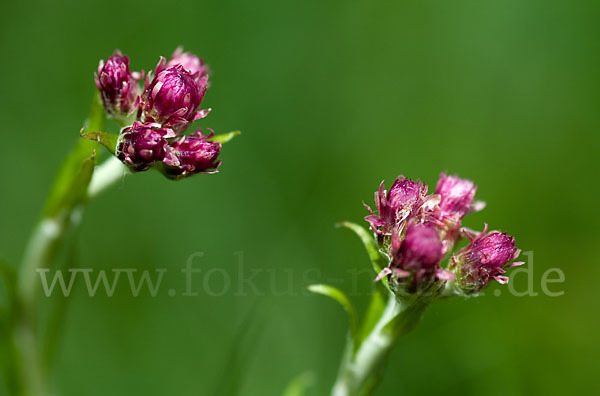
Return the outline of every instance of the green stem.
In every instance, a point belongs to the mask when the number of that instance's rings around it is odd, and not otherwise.
[[[430,302],[426,299],[417,298],[407,303],[401,303],[394,295],[390,294],[387,304],[380,317],[372,330],[360,344],[356,352],[352,353],[351,347],[347,349],[340,368],[337,379],[332,390],[331,396],[365,396],[370,394],[379,383],[386,360],[397,339],[412,329],[419,321],[423,312]]]
[[[41,353],[42,349],[39,344],[39,340],[36,334],[38,298],[41,284],[37,270],[51,267],[57,252],[69,231],[77,228],[81,222],[83,210],[83,205],[78,205],[53,217],[46,217],[42,219],[34,231],[27,247],[19,278],[19,296],[21,312],[15,331],[15,338],[20,350],[21,360],[21,371],[26,377],[22,384],[24,389],[21,394],[25,396],[46,396],[48,387],[47,375],[48,368],[42,364]],[[88,189],[88,199],[94,198],[107,189],[122,180],[128,172],[127,168],[114,157],[110,157],[98,167],[91,180]]]
[[[54,268],[57,255],[66,239],[81,222],[84,207],[87,202],[121,180],[128,172],[125,166],[112,156],[94,170],[95,160],[95,150],[100,147],[97,143],[81,139],[62,165],[56,177],[51,191],[48,197],[42,218],[34,230],[27,245],[18,275],[17,298],[17,310],[13,331],[16,349],[14,366],[16,372],[20,373],[15,392],[16,396],[47,396],[52,394],[48,377],[50,372],[49,361],[42,356],[45,349],[38,328],[38,307],[41,284],[37,269]],[[103,130],[105,116],[99,97],[95,95],[86,129],[92,131]],[[46,342],[57,342],[51,339]]]
[[[124,179],[130,172],[128,168],[119,160],[116,157],[112,156],[105,160],[102,164],[97,167],[91,180],[88,190],[88,199],[91,200],[95,198],[106,190]]]
[[[347,348],[343,360],[336,382],[332,390],[332,396],[351,396],[358,395],[361,389],[366,385],[367,379],[371,377],[376,371],[392,346],[394,341],[392,335],[388,332],[383,331],[385,325],[397,315],[401,311],[402,307],[393,296],[389,297],[385,310],[369,335],[364,340],[356,352],[352,354],[352,348]]]

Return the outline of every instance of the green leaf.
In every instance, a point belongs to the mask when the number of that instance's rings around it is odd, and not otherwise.
[[[84,203],[87,197],[87,190],[96,164],[95,159],[95,151],[93,151],[90,156],[80,161],[78,157],[77,153],[67,159],[66,167],[63,167],[55,182],[55,186],[51,192],[44,214],[47,217],[54,217],[63,211],[69,212],[78,205]]]
[[[93,97],[88,118],[85,123],[85,129],[90,131],[97,130],[102,130],[106,119],[106,115],[102,101],[100,93],[96,92]]]
[[[371,232],[369,232],[363,227],[351,222],[342,222],[335,225],[338,227],[344,227],[349,229],[355,233],[361,240],[367,252],[374,270],[377,276],[382,270],[382,269],[388,266],[388,259],[379,249],[378,243]],[[387,289],[389,289],[386,277],[381,280]]]
[[[237,136],[241,134],[241,131],[234,131],[228,133],[216,135],[209,139],[211,141],[219,142],[223,144],[228,142],[230,141]]]
[[[81,136],[82,138],[97,142],[104,146],[111,154],[115,154],[118,141],[118,135],[116,134],[104,132],[95,132],[83,133],[82,129]]]
[[[308,285],[308,290],[314,293],[324,295],[329,297],[340,303],[348,315],[351,337],[356,346],[358,343],[358,323],[356,311],[350,300],[348,298],[342,291],[332,286],[321,284]]]
[[[378,291],[380,290],[376,288],[373,292],[361,326],[359,337],[360,343],[369,335],[376,325],[385,309],[386,305],[385,297]]]
[[[42,345],[44,363],[46,367],[52,367],[55,362],[57,353],[63,341],[63,331],[65,323],[65,319],[68,305],[72,299],[58,293],[53,298],[53,304],[49,304],[46,309],[50,312],[48,317]],[[66,256],[64,261],[57,270],[67,273],[69,269],[78,268],[78,249],[77,236],[79,233],[79,227],[75,227],[71,232],[71,234],[65,237],[67,246],[63,247],[66,251]]]
[[[353,231],[360,238],[364,245],[366,249],[375,271],[378,275],[381,272],[382,268],[387,265],[383,265],[382,255],[380,252],[376,241],[371,232],[370,233],[362,227],[354,223],[350,222],[341,222],[335,226],[341,227],[345,227]]]
[[[308,388],[314,385],[316,378],[313,372],[308,371],[301,374],[292,379],[292,380],[283,392],[283,396],[303,396]]]
[[[92,141],[83,139],[79,139],[76,146],[64,161],[55,178],[44,209],[43,215],[46,217],[54,217],[64,210],[68,211],[85,199],[81,192],[86,190],[91,176],[91,171],[95,165],[94,154],[98,144]],[[92,103],[89,119],[87,120],[85,129],[93,131],[102,130],[104,126],[105,114],[99,94],[96,94]]]

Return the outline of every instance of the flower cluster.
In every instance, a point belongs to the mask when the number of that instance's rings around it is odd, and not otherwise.
[[[206,136],[199,130],[188,135],[184,133],[192,121],[206,117],[211,110],[199,109],[208,85],[208,68],[202,59],[193,54],[178,48],[168,61],[161,57],[154,71],[146,75],[143,90],[139,84],[145,73],[132,72],[129,67],[129,58],[117,50],[106,62],[101,61],[95,78],[107,114],[124,126],[119,135],[115,151],[117,157],[135,171],[144,171],[155,166],[169,178],[177,179],[198,173],[215,173],[220,164],[218,158],[221,148],[221,143],[211,140],[213,132]]]
[[[519,254],[514,238],[498,231],[487,232],[487,224],[480,234],[461,227],[463,217],[472,212],[480,210],[485,206],[482,202],[474,201],[476,187],[471,181],[442,173],[434,194],[428,194],[428,188],[424,183],[399,176],[388,192],[382,182],[375,196],[376,213],[365,204],[369,214],[365,218],[376,235],[380,248],[389,258],[389,265],[378,275],[377,280],[388,277],[390,286],[398,295],[411,294],[433,289],[436,293],[443,289],[463,295],[474,295],[492,279],[504,284],[509,280],[504,274],[505,268],[522,264],[522,262],[508,263],[517,258]],[[451,254],[454,247],[464,235],[469,239],[469,244],[455,253]],[[451,255],[446,269],[440,264],[446,255]]]

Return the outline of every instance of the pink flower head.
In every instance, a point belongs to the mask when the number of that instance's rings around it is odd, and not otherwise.
[[[163,161],[167,166],[166,173],[169,177],[177,179],[197,173],[215,173],[221,162],[218,158],[221,148],[221,143],[207,140],[214,134],[203,136],[202,131],[198,130],[190,135],[180,137],[170,143],[168,148],[169,154]]]
[[[388,269],[384,270],[383,274],[391,274],[398,284],[408,284],[407,289],[410,293],[414,292],[424,283],[431,281],[435,277],[444,280],[453,279],[453,275],[440,267],[439,264],[443,256],[443,245],[439,238],[437,228],[431,223],[424,223],[420,224],[410,223],[407,227],[404,238],[401,240],[395,230],[392,235],[392,261]]]
[[[134,112],[137,105],[136,101],[140,93],[140,88],[138,82],[140,78],[140,74],[131,72],[129,68],[129,58],[118,50],[115,50],[112,56],[108,58],[105,63],[103,59],[99,63],[98,69],[94,76],[96,85],[101,94],[102,100],[107,113],[111,116],[117,118],[123,118]]]
[[[440,199],[439,208],[443,217],[452,217],[457,223],[469,212],[477,189],[473,182],[469,180],[459,178],[456,176],[448,176],[444,173],[442,173],[438,182],[435,193],[440,195]]]
[[[192,74],[179,64],[165,69],[165,59],[161,58],[155,70],[155,77],[150,82],[150,73],[146,80],[145,89],[142,96],[142,117],[144,121],[160,123],[164,127],[170,128],[177,132],[181,132],[185,130],[191,121],[207,116],[208,112],[203,110],[198,111],[207,87],[207,76],[200,77]]]
[[[208,75],[209,71],[208,66],[204,63],[203,59],[197,56],[190,52],[183,52],[183,47],[178,47],[172,55],[166,65],[167,68],[175,66],[179,64],[192,75],[197,75],[198,78],[203,76]]]
[[[480,210],[486,205],[483,202],[473,201],[477,188],[472,181],[454,176],[449,176],[444,173],[442,173],[436,187],[435,195],[438,201],[438,205],[429,214],[428,220],[434,222],[438,225],[440,232],[440,236],[444,245],[444,253],[449,252],[461,237],[460,230],[462,218],[468,213]]]
[[[428,223],[422,224],[412,224],[408,226],[403,241],[396,243],[397,239],[392,242],[393,260],[392,266],[397,269],[407,272],[413,272],[421,270],[429,270],[435,267],[440,261],[442,257],[442,244],[438,236],[438,232],[432,224]]]
[[[375,194],[375,204],[378,215],[375,215],[373,210],[365,204],[365,206],[371,215],[365,217],[365,220],[370,223],[371,227],[377,234],[382,235],[390,234],[393,228],[397,228],[401,229],[405,222],[411,215],[415,214],[425,201],[427,190],[427,186],[419,181],[414,181],[406,178],[400,174],[388,193],[385,189],[384,182],[381,182],[379,189]]]
[[[467,294],[476,293],[488,283],[491,277],[502,284],[508,283],[509,277],[502,275],[506,273],[506,268],[520,265],[524,262],[515,262],[508,264],[519,256],[520,251],[515,245],[515,238],[507,234],[496,231],[487,232],[487,224],[483,232],[476,236],[467,235],[470,240],[470,244],[461,250],[450,259],[450,269],[455,273],[457,280],[457,286]]]
[[[116,151],[117,157],[136,171],[143,171],[148,169],[153,166],[156,162],[164,159],[168,143],[167,138],[176,136],[171,129],[162,128],[159,124],[134,122],[132,126],[123,129],[120,135]]]

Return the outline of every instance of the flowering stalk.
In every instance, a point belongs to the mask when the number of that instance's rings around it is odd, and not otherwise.
[[[48,358],[44,356],[44,347],[38,333],[38,308],[39,286],[36,269],[47,268],[52,266],[60,248],[69,232],[79,224],[86,195],[85,186],[91,181],[95,160],[96,143],[81,139],[63,164],[56,178],[41,218],[30,239],[18,274],[17,301],[19,311],[14,324],[14,336],[17,349],[14,364],[21,376],[17,382],[18,388],[14,390],[17,395],[49,395],[48,370],[49,372]],[[99,97],[95,97],[87,124],[87,129],[103,129],[105,117]],[[114,178],[119,174],[113,171],[111,177]]]
[[[55,268],[58,254],[80,223],[85,205],[104,191],[131,173],[144,171],[164,162],[177,177],[166,176],[173,180],[199,173],[214,173],[221,161],[216,158],[220,153],[221,145],[236,136],[239,132],[215,136],[203,136],[199,131],[187,138],[182,134],[189,123],[206,115],[206,111],[197,110],[206,89],[207,68],[200,59],[189,53],[176,52],[167,71],[177,76],[166,78],[152,88],[152,93],[143,93],[138,83],[143,74],[130,71],[128,57],[117,51],[105,62],[101,61],[95,77],[98,93],[94,98],[88,120],[77,145],[65,160],[55,179],[40,220],[33,232],[26,248],[22,264],[15,275],[6,281],[14,293],[10,293],[10,311],[6,316],[10,331],[7,342],[9,354],[6,381],[13,396],[44,396],[54,394],[49,378],[60,329],[56,328],[62,321],[51,316],[46,329],[49,338],[44,339],[40,333],[39,299],[40,295],[39,269]],[[113,118],[123,128],[118,135],[103,132],[106,116]],[[97,152],[104,145],[112,155],[97,167]],[[142,121],[145,116],[156,115],[158,120]]]
[[[395,342],[400,335],[406,332],[417,323],[428,304],[424,301],[410,305],[404,305],[391,295],[381,316],[371,331],[361,343],[358,349],[344,358],[337,378],[332,390],[332,396],[364,395],[369,393],[377,384],[386,359]],[[400,331],[392,329],[389,325],[401,316],[403,320],[404,328]]]
[[[461,228],[462,218],[469,213],[482,209],[484,204],[473,200],[476,188],[471,181],[442,174],[434,194],[427,195],[427,186],[419,181],[412,181],[400,175],[388,192],[382,182],[375,196],[376,212],[366,205],[369,215],[364,218],[370,225],[372,235],[361,226],[347,222],[340,224],[355,232],[365,245],[376,276],[370,304],[362,323],[358,324],[354,308],[342,291],[325,285],[315,285],[308,287],[311,291],[329,296],[341,303],[349,315],[351,325],[346,348],[331,396],[363,396],[371,394],[381,379],[386,359],[398,338],[414,328],[429,305],[438,299],[456,295],[474,296],[493,279],[502,284],[507,284],[506,268],[523,264],[522,262],[509,263],[520,255],[514,238],[498,231],[487,232],[487,224],[481,234]],[[465,235],[470,243],[452,255],[453,248]],[[444,257],[450,257],[445,264]]]

